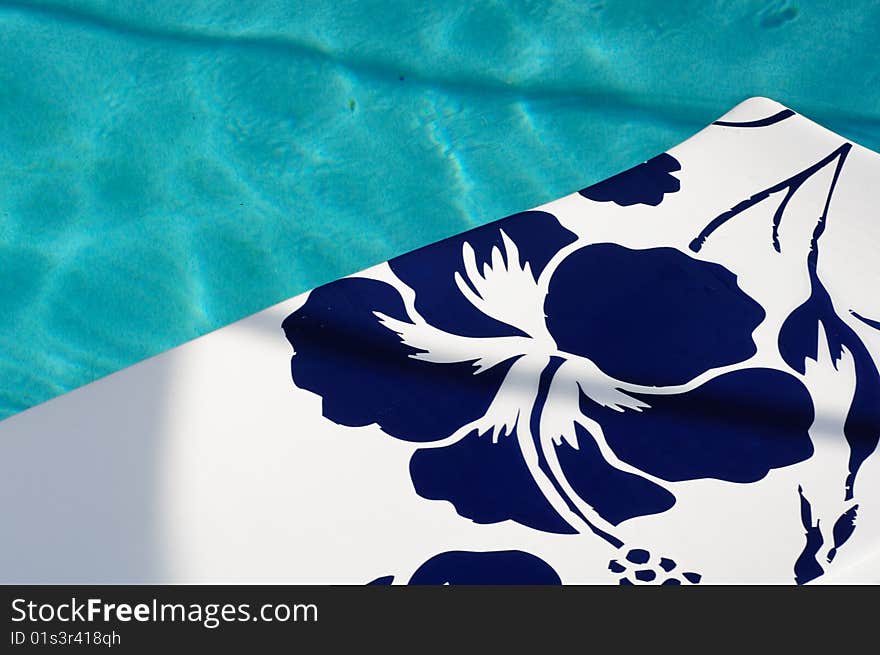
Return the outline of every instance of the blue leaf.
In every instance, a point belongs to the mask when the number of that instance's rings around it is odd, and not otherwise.
[[[805,529],[806,543],[794,566],[795,580],[798,585],[802,585],[815,579],[824,573],[822,566],[818,563],[817,554],[824,542],[818,522],[812,524],[811,513],[811,505],[804,495],[801,486],[798,490],[801,504],[801,514],[802,524]]]
[[[669,173],[682,169],[680,163],[666,152],[643,163],[580,191],[581,195],[594,201],[603,202],[611,201],[620,206],[630,206],[636,204],[655,206],[659,205],[666,194],[680,191],[680,181]]]
[[[850,310],[851,315],[863,322],[865,324],[875,329],[880,330],[880,321],[868,318],[858,313],[853,310]]]
[[[829,553],[828,560],[831,561],[839,548],[846,543],[853,533],[855,528],[855,524],[858,508],[858,504],[854,506],[842,514],[835,523],[832,531],[834,544],[833,548]]]

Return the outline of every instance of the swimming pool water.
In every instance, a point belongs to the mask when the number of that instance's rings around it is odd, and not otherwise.
[[[104,1],[0,2],[0,419],[320,284],[454,233],[561,196],[645,159],[678,142],[748,96],[768,95],[869,147],[880,148],[880,72],[875,59],[880,7],[877,2],[457,2],[317,1]]]

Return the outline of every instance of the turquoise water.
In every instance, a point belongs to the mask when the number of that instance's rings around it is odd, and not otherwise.
[[[749,95],[769,95],[869,147],[880,148],[880,75],[876,55],[880,5],[875,2],[483,2],[389,3],[383,0],[349,2],[68,0],[64,2],[0,2],[0,417],[5,417],[320,284],[451,234],[573,191],[668,148]]]

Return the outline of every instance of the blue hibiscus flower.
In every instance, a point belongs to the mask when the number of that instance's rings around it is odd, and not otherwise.
[[[579,191],[580,195],[598,202],[613,202],[620,206],[628,206],[636,204],[655,206],[659,205],[666,194],[680,191],[680,181],[670,173],[681,169],[679,162],[666,152],[645,162],[596,184]]]
[[[666,482],[704,478],[750,483],[774,469],[802,461],[813,453],[808,431],[814,417],[807,389],[792,375],[773,369],[735,367],[757,351],[750,335],[765,316],[762,307],[742,291],[730,271],[671,248],[629,249],[613,243],[582,244],[549,213],[534,210],[493,223],[389,261],[394,281],[352,276],[315,289],[282,326],[295,351],[290,364],[295,385],[322,396],[324,417],[345,426],[377,425],[390,436],[420,444],[409,465],[414,487],[423,498],[451,501],[459,514],[481,524],[512,520],[539,530],[561,533],[592,531],[619,547],[612,529],[624,519],[668,510],[676,501]]]

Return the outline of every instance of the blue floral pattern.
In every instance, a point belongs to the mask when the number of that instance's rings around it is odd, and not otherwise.
[[[656,206],[662,202],[666,194],[674,193],[680,191],[680,181],[671,174],[681,169],[681,165],[676,158],[666,152],[645,162],[578,192],[584,197],[599,202],[613,202],[620,206],[629,206],[637,204]]]
[[[477,552],[471,551],[449,551],[433,556],[419,567],[410,578],[407,585],[561,585],[560,576],[547,562],[532,554],[516,550],[502,551]],[[391,585],[394,581],[394,576],[384,576],[371,581],[369,585]]]
[[[294,352],[291,368],[294,384],[322,396],[324,417],[344,426],[378,425],[389,436],[419,444],[409,465],[415,491],[424,498],[451,502],[460,515],[481,524],[511,520],[537,530],[564,534],[592,532],[615,548],[625,546],[614,530],[623,520],[668,511],[677,501],[668,483],[709,478],[744,484],[811,457],[814,410],[809,391],[793,372],[744,365],[757,350],[751,335],[766,317],[763,307],[741,289],[731,271],[672,247],[633,249],[614,243],[584,243],[548,212],[533,210],[496,222],[389,261],[396,283],[364,277],[346,278],[318,288],[282,324]],[[779,346],[792,371],[799,371],[816,325],[823,323],[837,353],[843,347],[856,355],[859,382],[848,436],[853,454],[847,487],[850,498],[858,467],[876,446],[880,428],[880,375],[863,345],[837,316],[817,275],[813,273],[814,296],[785,323]],[[580,193],[595,201],[655,205],[680,185],[669,173],[681,167],[672,156],[663,155]],[[713,231],[745,209],[744,203],[714,219],[690,246],[697,252]],[[846,157],[844,149],[780,185],[795,190],[808,176]],[[682,579],[644,571],[620,578],[645,582]],[[801,583],[823,571],[813,558],[795,576]],[[774,219],[774,244],[783,212],[784,203]],[[750,198],[752,205],[770,196],[769,189]],[[808,258],[818,257],[819,230]],[[700,581],[699,573],[687,572],[685,580]],[[443,575],[425,574],[425,580],[441,580]],[[844,543],[852,530],[838,530]]]

